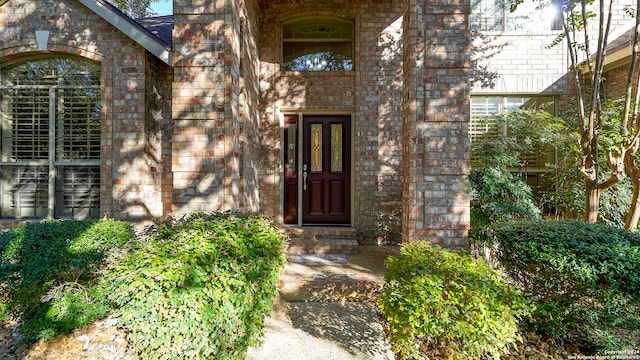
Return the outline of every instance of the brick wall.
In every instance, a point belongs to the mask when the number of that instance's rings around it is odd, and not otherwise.
[[[571,79],[567,72],[570,65],[570,61],[566,48],[566,39],[552,47],[552,44],[562,32],[561,30],[549,30],[542,29],[534,31],[527,30],[495,32],[474,32],[471,52],[472,66],[472,95],[495,94],[499,95],[512,94],[535,94],[544,93],[558,95],[559,99],[559,109],[564,109],[570,93]],[[620,27],[630,20],[622,8],[626,5],[617,1],[614,6],[611,28],[615,29]],[[593,18],[590,23],[592,27],[597,26],[597,21]],[[597,30],[591,33],[592,38],[597,37]],[[487,76],[491,77],[490,81],[483,83]]]
[[[180,212],[258,209],[268,215],[281,216],[282,204],[281,118],[285,112],[352,114],[354,183],[353,222],[363,238],[372,240],[399,234],[401,224],[407,240],[422,239],[453,246],[465,245],[468,220],[467,172],[468,168],[468,111],[466,14],[469,6],[464,2],[433,3],[422,0],[301,0],[293,2],[288,0],[174,0],[175,21],[173,69],[152,58],[145,50],[73,0],[55,1],[11,0],[0,8],[1,39],[0,62],[35,52],[35,29],[52,31],[49,51],[82,56],[102,63],[102,215],[144,220]],[[333,16],[351,20],[356,24],[354,71],[329,73],[291,73],[279,72],[281,23],[296,16]]]
[[[469,10],[469,2],[462,0],[409,0],[404,19],[404,32],[403,151],[403,187],[402,191],[403,209],[402,235],[404,241],[425,240],[446,246],[468,246],[469,213],[468,177],[469,173],[469,90],[468,81],[469,59],[469,39],[466,20]]]
[[[475,70],[483,67],[494,77],[490,84],[483,86],[481,80],[487,74],[474,72],[472,80],[476,80],[472,91],[473,95],[490,94],[536,94],[541,93],[560,94],[565,90],[567,82],[565,77],[569,64],[564,43],[548,48],[555,38],[559,35],[561,31],[533,32],[522,32],[480,33],[475,33],[473,40],[472,55]]]
[[[260,62],[258,54],[259,28],[260,21],[259,17],[260,13],[259,5],[257,0],[242,0],[240,4],[240,40],[241,44],[240,63],[239,113],[240,131],[239,141],[241,146],[240,169],[240,189],[242,208],[248,211],[259,211],[260,168],[261,139],[259,104],[260,100],[259,81],[259,70]]]
[[[163,185],[161,180],[166,151],[156,145],[155,140],[162,132],[170,115],[167,92],[171,71],[167,65],[152,59],[144,49],[75,0],[11,0],[0,6],[0,65],[11,60],[17,60],[42,53],[37,50],[35,30],[50,30],[48,53],[81,57],[101,63],[102,134],[101,145],[101,215],[133,219],[149,219],[166,214],[166,194],[158,191]],[[157,87],[160,98],[153,107],[146,106],[155,101],[148,90]]]
[[[240,208],[239,195],[239,134],[238,107],[239,85],[239,9],[237,0],[206,0],[200,1],[174,0],[174,10],[175,24],[173,37],[174,57],[174,74],[172,104],[172,117],[174,121],[172,145],[173,199],[173,213],[220,210],[236,210]]]
[[[615,99],[624,96],[626,90],[630,67],[630,62],[625,64],[611,69],[605,69],[604,75],[605,79],[604,84],[606,94],[608,99]],[[636,65],[636,73],[634,77],[634,87],[638,82],[638,72],[640,72],[640,66]]]
[[[352,212],[354,225],[365,240],[381,239],[399,235],[401,203],[401,130],[402,126],[401,107],[402,82],[401,53],[403,1],[391,1],[303,0],[294,2],[278,0],[260,2],[262,13],[260,35],[261,132],[263,148],[260,201],[261,211],[277,216],[281,215],[281,134],[280,121],[283,113],[337,113],[352,114],[353,129],[354,199]],[[281,23],[300,16],[331,16],[355,21],[355,47],[354,72],[279,72]]]

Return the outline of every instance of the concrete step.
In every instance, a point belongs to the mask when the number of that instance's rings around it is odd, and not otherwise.
[[[359,247],[357,254],[319,255],[304,256],[292,254],[287,255],[288,261],[278,287],[279,293],[278,301],[354,302],[363,301],[371,301],[378,297],[384,284],[383,276],[386,271],[384,262],[388,257],[397,255],[399,247],[385,246],[370,246],[364,245]],[[299,261],[303,257],[308,261]],[[345,261],[339,261],[342,256]],[[320,257],[320,262],[314,259]]]
[[[368,279],[357,275],[339,274],[318,274],[314,276],[308,276],[296,282],[291,281],[287,282],[281,281],[279,288],[279,301],[301,301],[306,302],[310,301],[319,302],[351,302],[374,301],[379,296],[384,284],[382,281],[375,279]]]
[[[289,246],[287,252],[289,255],[308,254],[358,254],[359,242],[355,239],[323,238],[315,239],[293,238],[289,240]]]

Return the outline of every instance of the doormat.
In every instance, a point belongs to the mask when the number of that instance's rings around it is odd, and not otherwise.
[[[313,265],[323,265],[342,264],[346,264],[347,260],[345,254],[297,254],[294,259],[294,263],[297,263]]]

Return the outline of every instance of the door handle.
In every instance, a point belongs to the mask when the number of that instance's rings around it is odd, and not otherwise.
[[[307,170],[307,166],[305,163],[303,166],[303,190],[306,190],[307,188],[307,175],[308,177]]]

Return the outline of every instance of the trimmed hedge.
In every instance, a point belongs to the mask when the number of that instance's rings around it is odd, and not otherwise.
[[[111,301],[119,308],[120,318],[131,333],[132,342],[144,359],[242,359],[249,345],[257,344],[262,334],[263,321],[272,309],[272,299],[277,293],[277,284],[285,262],[284,253],[286,242],[273,223],[257,215],[217,213],[213,214],[196,214],[178,221],[161,225],[155,235],[145,242],[139,242],[122,260],[119,266],[111,271],[104,284]]]
[[[0,285],[6,297],[0,301],[6,301],[2,307],[9,316],[20,317],[23,322],[23,330],[30,339],[50,339],[102,318],[111,310],[99,301],[103,296],[94,286],[99,276],[99,270],[110,250],[120,248],[134,237],[129,224],[111,220],[87,220],[83,221],[65,220],[48,220],[16,227],[0,235]]]
[[[498,357],[500,352],[518,341],[517,330],[518,321],[529,314],[530,308],[525,299],[516,291],[510,288],[503,278],[489,267],[483,260],[476,259],[464,252],[443,250],[432,247],[428,241],[404,244],[399,255],[386,260],[388,271],[385,277],[386,283],[381,296],[377,302],[390,327],[389,335],[394,351],[404,359],[417,358],[422,344],[450,347],[467,358],[477,358],[489,353]]]
[[[576,221],[514,221],[500,226],[495,232],[499,245],[497,255],[500,264],[511,277],[518,282],[524,294],[538,301],[532,322],[536,329],[557,340],[575,344],[587,352],[614,350],[632,346],[640,341],[640,249],[640,234],[632,233],[622,229]]]

